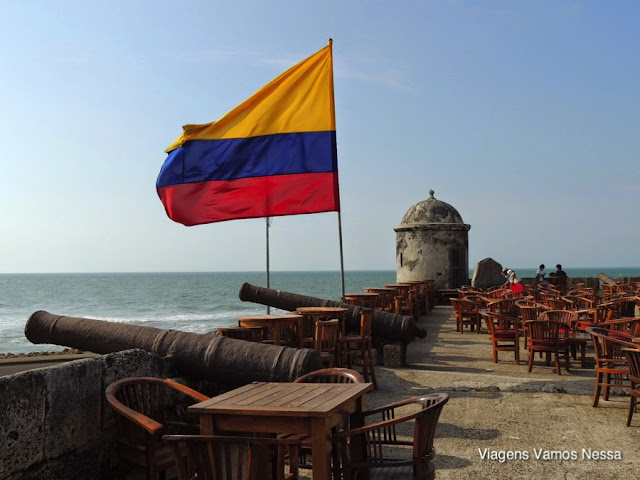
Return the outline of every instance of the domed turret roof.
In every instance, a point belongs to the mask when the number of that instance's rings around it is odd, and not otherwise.
[[[406,212],[402,220],[402,224],[456,224],[465,225],[458,211],[448,203],[438,200],[434,196],[434,190],[429,191],[430,196],[429,198],[414,205]]]

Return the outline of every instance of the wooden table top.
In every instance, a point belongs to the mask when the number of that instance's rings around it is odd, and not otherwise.
[[[200,414],[210,414],[266,416],[277,416],[290,417],[294,416],[315,417],[325,417],[339,411],[342,404],[373,389],[373,384],[369,383],[353,384],[324,384],[257,382],[241,387],[188,407],[189,412]]]
[[[344,297],[347,298],[347,297],[360,298],[367,298],[372,297],[379,296],[379,293],[369,292],[355,292],[353,293],[345,293]]]
[[[303,314],[310,313],[308,314],[319,313],[344,313],[349,311],[349,309],[341,307],[298,307],[296,310],[297,313]]]
[[[264,320],[292,320],[301,319],[303,315],[289,314],[268,314],[254,315],[244,316],[238,317],[238,321],[257,320],[257,321]]]

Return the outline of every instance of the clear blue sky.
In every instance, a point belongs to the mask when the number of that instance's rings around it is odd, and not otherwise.
[[[263,270],[265,266],[265,220],[240,220],[186,228],[168,219],[155,191],[155,180],[166,155],[163,150],[180,134],[182,124],[215,121],[284,70],[325,46],[330,37],[334,39],[335,96],[345,269],[395,269],[395,231],[407,209],[434,190],[436,198],[454,205],[469,225],[470,267],[487,256],[514,267],[563,264],[567,267],[640,266],[639,166],[640,152],[640,3],[633,1],[348,1],[102,1],[0,1],[0,137],[3,147],[0,182],[0,272],[187,271]],[[275,218],[271,231],[271,270],[339,269],[337,213]]]

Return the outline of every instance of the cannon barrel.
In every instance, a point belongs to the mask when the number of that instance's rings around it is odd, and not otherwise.
[[[60,345],[101,354],[136,348],[152,352],[162,357],[171,357],[178,372],[187,376],[204,378],[227,384],[244,384],[253,381],[271,381],[290,382],[302,375],[322,368],[322,361],[318,352],[308,349],[300,349],[250,342],[207,334],[201,334],[133,325],[83,318],[55,315],[45,311],[35,311],[25,325],[25,336],[34,344],[46,343]]]
[[[342,307],[350,309],[350,313],[347,317],[347,328],[351,330],[358,330],[360,323],[360,313],[362,307],[355,306],[333,301],[277,290],[255,286],[244,282],[239,293],[240,300],[253,302],[289,311],[294,311],[299,307]],[[372,325],[372,334],[376,337],[392,341],[401,341],[407,344],[416,337],[423,338],[427,335],[426,330],[417,326],[414,317],[398,315],[384,311],[374,310]]]

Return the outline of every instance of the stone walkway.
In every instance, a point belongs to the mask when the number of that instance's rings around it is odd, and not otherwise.
[[[598,408],[591,407],[595,377],[591,344],[587,349],[587,364],[582,370],[579,360],[572,360],[569,373],[563,368],[560,377],[552,366],[547,367],[542,359],[536,359],[532,372],[527,374],[527,357],[525,349],[521,346],[521,363],[517,366],[511,352],[500,352],[499,363],[492,363],[491,345],[487,333],[457,332],[451,307],[437,307],[434,311],[419,322],[430,332],[425,339],[412,342],[408,347],[406,368],[392,369],[376,367],[380,389],[368,395],[368,406],[377,406],[409,396],[435,391],[450,393],[450,399],[441,416],[435,445],[437,454],[434,461],[439,479],[531,479],[640,479],[640,413],[636,414],[631,427],[626,427],[629,396],[612,396],[608,402],[601,400]],[[596,460],[590,450],[612,455],[621,459]]]

